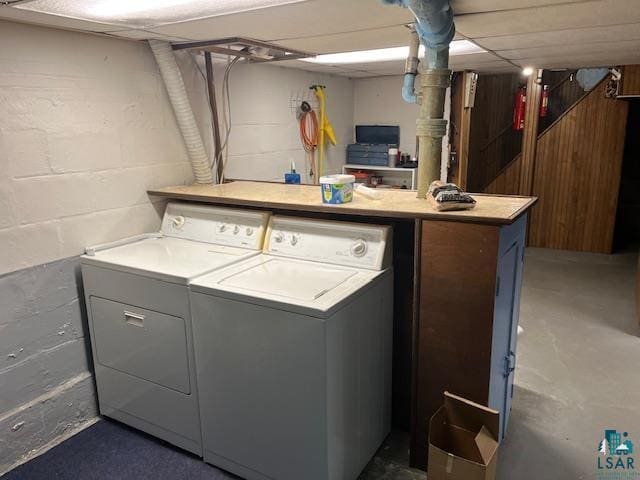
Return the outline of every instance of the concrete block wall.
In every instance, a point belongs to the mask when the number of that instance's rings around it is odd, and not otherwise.
[[[22,460],[91,423],[97,414],[77,259],[84,247],[158,229],[164,203],[150,201],[145,192],[150,188],[191,182],[193,178],[186,152],[151,52],[145,43],[0,21],[0,257],[0,475]],[[304,153],[299,141],[295,107],[303,98],[315,103],[308,87],[316,82],[327,86],[328,110],[340,143],[328,151],[328,172],[340,172],[346,145],[353,140],[353,83],[349,79],[266,65],[239,66],[231,73],[232,130],[228,177],[280,181],[292,157],[304,174]],[[189,54],[181,51],[178,60],[206,146],[211,151],[210,117],[203,78]],[[216,67],[218,86],[222,83],[221,67]]]
[[[97,414],[93,384],[89,370],[89,354],[85,341],[86,322],[79,296],[79,263],[77,257],[14,272],[0,277],[0,303],[3,313],[0,325],[0,379],[1,389],[0,430],[0,475],[18,461],[48,444],[55,439],[75,431],[92,420]]]
[[[290,160],[294,161],[303,181],[308,181],[309,168],[306,162],[306,156],[300,140],[296,108],[304,99],[317,109],[317,101],[309,86],[316,84],[324,85],[327,99],[326,108],[337,138],[337,145],[326,147],[325,173],[340,173],[346,157],[346,146],[354,141],[353,115],[354,95],[353,80],[343,77],[282,67],[276,64],[261,64],[236,65],[230,73],[231,118],[232,128],[229,140],[229,155],[226,171],[226,178],[277,181],[283,181],[285,172],[289,171]],[[222,81],[224,66],[215,69],[218,86]]]
[[[355,80],[354,91],[353,115],[355,124],[400,125],[400,150],[415,155],[416,139],[416,121],[420,108],[415,104],[411,104],[404,102],[401,96],[402,75],[381,77],[365,78]]]
[[[147,188],[192,182],[192,173],[174,117],[152,55],[147,44],[0,21],[0,225],[0,475],[23,458],[92,421],[97,414],[93,382],[91,375],[77,258],[86,246],[158,229],[163,203],[152,203],[145,193]],[[180,63],[184,68],[188,89],[204,130],[209,117],[208,108],[202,108],[205,91],[192,62],[183,56]]]
[[[146,44],[5,22],[0,24],[0,132],[0,190],[2,197],[0,216],[0,243],[8,247],[0,250],[0,274],[57,259],[78,255],[87,244],[106,241],[146,231],[158,224],[158,207],[151,204],[145,192],[146,188],[175,183],[191,182],[192,176],[185,150],[151,53]]]

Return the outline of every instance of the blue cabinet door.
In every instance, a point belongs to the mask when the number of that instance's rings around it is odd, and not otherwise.
[[[507,379],[507,390],[505,400],[505,412],[503,424],[503,436],[505,435],[512,404],[514,389],[515,365],[516,359],[518,332],[521,290],[524,261],[524,254],[526,242],[525,232],[524,227],[518,240],[514,246],[515,261],[514,270],[514,285],[512,314],[510,344],[509,350],[513,363],[509,369],[509,375]]]
[[[515,371],[517,340],[517,333],[522,275],[523,256],[525,241],[526,217],[523,217],[515,223],[502,229],[501,233],[496,282],[496,294],[494,310],[491,369],[488,405],[501,413],[500,438],[504,437],[510,413],[513,393],[513,384]]]

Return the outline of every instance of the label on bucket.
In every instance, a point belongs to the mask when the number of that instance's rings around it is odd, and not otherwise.
[[[351,202],[353,197],[353,183],[348,183],[344,184],[321,184],[322,191],[323,203],[334,204],[339,204]]]

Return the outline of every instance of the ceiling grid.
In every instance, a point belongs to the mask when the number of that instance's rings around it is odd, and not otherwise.
[[[117,11],[104,11],[105,5],[132,5],[122,0],[26,0],[15,6],[0,6],[0,18],[61,28],[94,32],[135,40],[162,39],[173,42],[211,40],[228,37],[246,37],[275,43],[287,48],[323,54],[407,46],[408,40],[407,25],[413,18],[408,10],[383,4],[380,0],[229,0],[217,2],[201,0],[174,0],[161,2],[172,5],[164,14],[156,15],[138,11],[124,15],[117,15]],[[456,22],[457,40],[468,39],[486,51],[450,56],[453,70],[473,70],[490,73],[516,71],[525,66],[540,68],[572,68],[640,63],[640,11],[635,0],[451,0]],[[297,60],[279,62],[283,66],[355,77],[402,74],[404,60],[339,64],[313,64]],[[46,10],[48,6],[67,5],[68,11]],[[182,16],[178,14],[175,5],[185,3]]]

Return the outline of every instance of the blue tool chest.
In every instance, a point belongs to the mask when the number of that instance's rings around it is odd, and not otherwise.
[[[356,143],[348,145],[347,150],[347,164],[354,164],[363,165],[388,166],[388,151],[390,147],[398,147],[399,143],[399,126],[363,125],[356,125]]]

